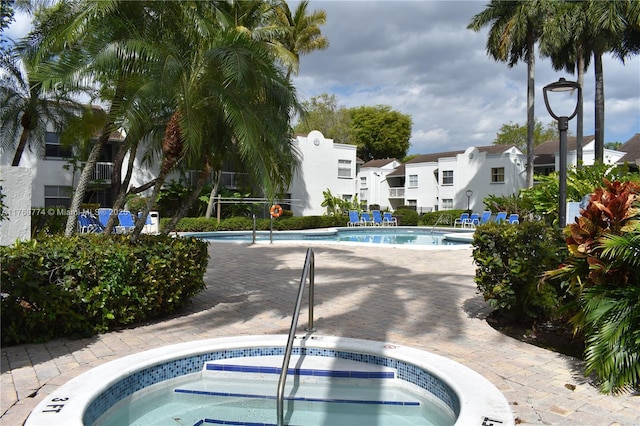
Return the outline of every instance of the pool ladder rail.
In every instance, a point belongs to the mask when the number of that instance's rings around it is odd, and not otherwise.
[[[309,285],[309,303],[308,326],[304,331],[311,332],[315,332],[313,317],[314,297],[314,253],[312,249],[308,247],[300,281],[297,299],[290,328],[282,366],[277,389],[277,426],[284,426],[284,410],[283,406],[285,385],[290,362],[297,325],[301,307],[305,284],[308,277]]]

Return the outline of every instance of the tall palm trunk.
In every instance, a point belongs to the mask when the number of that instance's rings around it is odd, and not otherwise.
[[[534,153],[534,137],[535,115],[534,107],[535,101],[535,81],[534,77],[535,71],[535,49],[533,35],[530,31],[527,36],[528,51],[527,54],[527,69],[528,73],[527,84],[527,154],[526,177],[526,186],[530,188],[533,187]]]
[[[27,141],[31,132],[32,126],[32,115],[29,111],[25,111],[21,119],[21,125],[23,130],[12,162],[12,166],[19,166],[20,161]]]
[[[213,178],[214,183],[212,189],[210,193],[209,199],[205,215],[206,218],[210,218],[213,213],[214,204],[215,204],[214,200],[219,188],[221,175],[220,169],[214,172],[214,180]]]
[[[102,133],[97,142],[93,147],[83,169],[77,186],[74,192],[68,217],[65,230],[65,236],[71,236],[74,232],[77,226],[77,216],[88,185],[90,181],[98,159],[103,148],[108,140],[115,125],[115,118],[119,110],[120,103],[124,97],[124,89],[125,85],[122,79],[118,84],[115,93],[108,117],[104,126]]]
[[[582,166],[583,158],[583,102],[581,101],[578,105],[577,119],[576,124],[576,143],[577,167],[579,170]],[[578,83],[581,89],[584,87],[585,59],[581,48],[579,48],[576,66],[577,66]]]
[[[118,186],[117,196],[113,204],[113,210],[118,211],[124,207],[127,193],[133,169],[133,165],[135,160],[135,155],[139,141],[135,140],[130,147],[130,155],[124,181]],[[111,214],[105,228],[105,234],[110,234],[115,226],[116,215]],[[126,140],[122,147],[125,147],[128,145]]]
[[[604,122],[605,118],[604,91],[604,85],[602,57],[602,53],[595,51],[594,54],[595,91],[595,162],[603,163],[604,159]]]
[[[159,173],[156,180],[151,197],[148,200],[142,213],[142,218],[146,218],[159,194],[161,188],[170,172],[181,157],[183,152],[184,142],[180,126],[180,112],[175,112],[172,116],[167,124],[163,141],[163,158]],[[146,220],[138,220],[130,238],[130,242],[135,242],[140,235]]]

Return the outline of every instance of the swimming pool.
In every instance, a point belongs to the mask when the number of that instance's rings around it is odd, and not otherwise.
[[[321,242],[333,243],[362,244],[410,247],[428,247],[432,246],[454,248],[466,248],[471,241],[472,232],[445,232],[435,231],[429,227],[346,227],[340,228],[314,229],[298,231],[274,231],[271,237],[269,231],[256,231],[255,236],[256,243],[290,241]],[[194,236],[208,241],[225,242],[253,242],[253,235],[252,231],[217,231],[215,232],[185,233],[184,236]]]
[[[224,338],[178,344],[131,355],[102,365],[80,375],[55,390],[36,406],[24,426],[72,426],[100,424],[105,413],[118,404],[124,407],[126,419],[132,412],[128,404],[153,391],[154,387],[171,380],[189,377],[211,363],[230,366],[234,374],[240,368],[254,369],[249,373],[268,374],[261,370],[255,370],[259,358],[275,356],[280,360],[287,338],[284,334]],[[383,342],[315,335],[297,336],[294,346],[294,354],[319,358],[331,363],[330,367],[316,366],[317,370],[338,372],[337,377],[328,377],[330,389],[325,395],[333,395],[334,385],[333,380],[343,380],[344,366],[336,367],[336,361],[364,364],[367,374],[394,374],[401,381],[425,394],[425,399],[400,393],[388,394],[377,388],[372,395],[362,394],[364,405],[376,405],[381,408],[384,402],[401,402],[406,408],[428,400],[434,403],[449,424],[464,425],[498,424],[514,425],[513,414],[507,400],[492,384],[477,373],[458,363],[440,356],[408,347]],[[202,411],[194,414],[207,418],[190,423],[190,419],[171,417],[171,424],[249,424],[219,419],[235,401],[228,398],[223,402],[204,401]],[[292,417],[295,406],[291,405],[291,396],[300,395],[307,387],[295,376],[288,381],[287,415]],[[331,401],[333,409],[323,413],[319,424],[340,424],[344,423],[326,423],[327,416],[336,416],[335,407],[342,401]],[[261,424],[274,424],[275,413],[267,402],[267,420],[262,419]],[[259,392],[255,378],[252,386],[240,387],[242,393]],[[195,385],[183,380],[176,386],[186,389]],[[383,376],[369,376],[366,380],[384,381]],[[349,399],[358,398],[358,392],[350,392]],[[122,425],[122,417],[115,417],[118,426]],[[268,393],[275,395],[275,386],[271,386]],[[435,417],[435,424],[440,424],[443,417]],[[391,415],[402,417],[403,409]],[[374,410],[374,415],[389,415]],[[247,408],[241,406],[240,410],[244,415]],[[159,419],[155,424],[168,424]],[[371,381],[364,386],[371,390]],[[162,404],[156,404],[153,408],[161,408]],[[296,424],[313,424],[305,421]],[[430,424],[410,422],[405,424]],[[352,400],[347,407],[353,408]],[[318,401],[303,401],[310,404]]]

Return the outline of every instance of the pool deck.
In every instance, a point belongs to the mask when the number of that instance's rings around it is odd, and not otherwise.
[[[281,242],[255,245],[216,243],[209,246],[210,259],[205,278],[207,289],[196,297],[186,310],[171,318],[80,340],[57,339],[44,344],[31,344],[2,348],[0,425],[21,426],[31,411],[43,397],[72,378],[96,366],[123,356],[175,343],[229,336],[287,333],[307,246],[315,249],[315,323],[317,334],[392,342],[445,356],[480,373],[502,391],[511,405],[517,422],[536,425],[640,425],[640,395],[607,396],[600,394],[590,381],[583,377],[581,361],[517,341],[494,330],[484,320],[490,310],[476,290],[471,250],[410,250],[399,248]],[[306,300],[300,318],[300,329],[306,326]]]

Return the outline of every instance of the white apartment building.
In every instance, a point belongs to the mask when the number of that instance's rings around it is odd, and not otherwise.
[[[381,210],[393,210],[389,195],[390,191],[389,181],[387,179],[387,175],[400,167],[402,163],[395,159],[381,159],[369,161],[361,165],[359,169],[357,182],[358,186],[358,199],[362,206],[378,205]]]
[[[547,175],[559,169],[560,156],[559,149],[559,140],[551,140],[543,143],[534,148],[534,174]],[[582,164],[586,166],[594,165],[595,159],[595,138],[593,135],[583,136],[582,159]],[[567,168],[577,167],[577,137],[567,137]],[[617,164],[625,156],[625,152],[621,147],[620,151],[605,148],[603,158],[605,164]],[[630,148],[633,143],[633,138],[625,144]]]
[[[294,148],[300,154],[300,164],[289,187],[289,195],[292,200],[291,209],[295,216],[321,215],[327,211],[321,205],[324,199],[323,192],[329,189],[333,195],[351,201],[356,193],[357,167],[356,146],[352,145],[335,143],[332,139],[325,138],[320,131],[314,130],[306,136],[297,136],[293,143]]]
[[[389,203],[394,206],[404,205],[414,207],[419,212],[470,208],[476,211],[484,210],[483,199],[489,194],[505,196],[517,193],[526,184],[525,168],[526,156],[514,146],[505,146],[493,145],[480,147],[470,147],[465,150],[421,155],[407,162],[386,176],[389,183]]]

